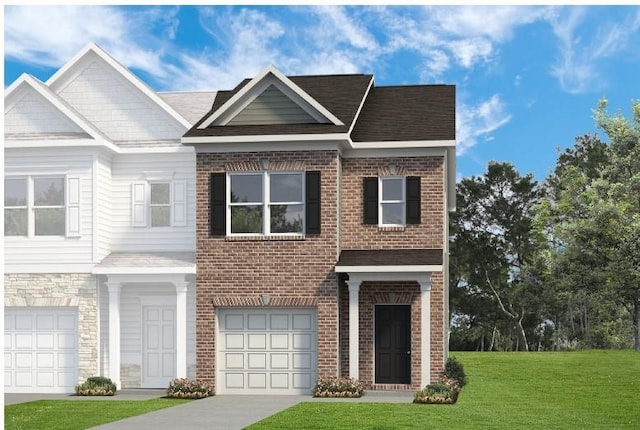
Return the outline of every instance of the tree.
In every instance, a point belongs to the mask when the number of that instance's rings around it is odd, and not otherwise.
[[[538,305],[535,289],[539,287],[528,278],[527,268],[538,248],[538,242],[532,235],[533,208],[542,196],[542,191],[531,174],[522,177],[510,163],[489,163],[488,169],[484,176],[463,179],[459,185],[457,194],[459,211],[452,217],[452,227],[451,266],[455,268],[452,280],[453,315],[469,315],[472,311],[468,308],[464,313],[464,298],[470,298],[470,303],[491,303],[494,313],[476,310],[473,316],[495,317],[493,321],[483,321],[483,325],[493,324],[493,340],[497,327],[506,321],[514,331],[515,345],[513,349],[529,349],[527,331],[532,332],[533,328],[525,329],[527,316],[534,315],[534,327],[539,323],[535,309]],[[496,313],[501,315],[503,321],[497,320]]]

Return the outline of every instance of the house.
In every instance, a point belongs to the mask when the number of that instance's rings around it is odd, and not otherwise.
[[[196,376],[214,383],[218,394],[309,393],[318,377],[348,376],[360,379],[368,389],[417,389],[438,378],[443,369],[447,354],[448,301],[448,216],[455,208],[455,86],[445,85],[376,86],[372,75],[287,76],[270,66],[253,78],[243,80],[231,91],[218,91],[213,107],[181,138],[184,146],[196,149]]]
[[[121,387],[166,387],[174,377],[195,376],[195,150],[180,143],[181,136],[209,109],[216,93],[157,93],[100,48],[90,43],[44,83],[29,75],[23,75],[5,90],[4,137],[4,235],[5,392],[72,392],[76,384],[93,375],[109,376]]]

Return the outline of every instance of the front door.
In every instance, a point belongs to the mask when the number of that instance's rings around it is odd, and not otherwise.
[[[143,373],[142,388],[166,388],[176,374],[176,359],[175,306],[143,306],[143,326],[144,330],[143,353]]]
[[[375,309],[375,383],[382,384],[410,384],[411,355],[411,310],[409,305],[378,305]]]

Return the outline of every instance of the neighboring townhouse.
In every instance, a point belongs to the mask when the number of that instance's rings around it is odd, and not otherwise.
[[[44,83],[25,74],[5,90],[4,137],[4,229],[5,392],[72,392],[76,384],[93,375],[108,375],[120,387],[166,387],[174,377],[195,376],[195,151],[180,144],[180,137],[210,108],[216,93],[157,93],[97,46],[91,43]]]
[[[310,393],[317,377],[349,376],[362,380],[368,389],[417,389],[440,377],[447,356],[448,298],[448,216],[455,208],[455,86],[445,85],[376,86],[372,75],[286,76],[271,66],[253,78],[243,80],[234,90],[218,92],[212,109],[183,136],[182,144],[195,148],[197,168],[196,221],[196,356],[198,377],[215,383],[217,394]]]

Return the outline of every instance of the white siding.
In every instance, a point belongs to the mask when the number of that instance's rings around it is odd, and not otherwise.
[[[154,140],[179,139],[186,130],[183,126],[144,95],[133,84],[126,80],[103,61],[96,56],[95,60],[90,62],[73,80],[60,90],[58,94],[111,139],[117,141]]]
[[[23,133],[30,134],[78,133],[82,133],[84,131],[72,121],[55,108],[51,103],[33,89],[30,88],[22,90],[25,94],[9,111],[5,113],[4,120],[5,121],[4,130],[5,134],[19,134]]]
[[[271,85],[229,122],[230,125],[252,125],[275,124],[286,124],[317,123],[317,121],[313,118],[297,104],[279,90],[275,86]]]
[[[97,182],[96,186],[98,211],[97,218],[98,225],[97,262],[102,261],[111,251],[110,247],[111,243],[112,227],[112,190],[111,167],[111,161],[100,155],[97,161]]]
[[[114,158],[112,169],[112,233],[111,250],[119,252],[193,252],[195,248],[195,153],[175,153],[171,154],[121,155]],[[187,225],[180,227],[151,227],[147,226],[141,227],[132,226],[131,213],[131,184],[135,182],[146,181],[152,178],[168,178],[165,180],[185,180],[187,184]]]
[[[66,150],[59,150],[54,153],[42,151],[5,151],[5,176],[46,175],[67,175],[80,178],[80,237],[49,236],[21,237],[4,236],[5,246],[5,271],[10,273],[12,264],[90,264],[92,260],[92,156],[79,154]]]

